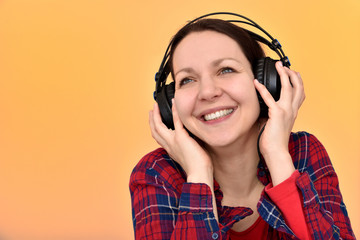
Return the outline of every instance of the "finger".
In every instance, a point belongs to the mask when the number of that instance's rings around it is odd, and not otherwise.
[[[288,74],[290,76],[290,80],[292,84],[292,90],[293,94],[292,95],[293,97],[292,102],[293,110],[296,111],[298,110],[305,98],[305,96],[303,84],[301,77],[299,73],[294,71],[287,68],[285,68],[285,70]]]
[[[153,110],[152,110],[150,111],[149,112],[149,124],[152,136],[155,140],[158,140],[156,139],[160,137],[159,136],[156,130],[154,121],[153,116]]]
[[[155,103],[154,106],[153,114],[154,126],[156,131],[160,136],[162,138],[166,141],[168,142],[170,140],[172,132],[172,130],[169,130],[166,126],[162,121],[159,108],[157,103]]]
[[[162,139],[156,130],[153,117],[153,111],[150,111],[149,114],[149,122],[151,133],[151,135],[159,145],[166,149],[166,143],[163,138]]]
[[[284,67],[284,71],[286,72],[288,76],[289,82],[292,88],[293,88],[299,85],[301,83],[298,81],[302,78],[299,78],[299,74],[296,72],[286,67]]]
[[[158,144],[165,148],[166,148],[166,143],[162,137],[161,139],[161,137],[158,133],[156,129],[153,117],[153,111],[152,109],[149,113],[149,123],[152,137],[155,139]]]
[[[287,71],[286,70],[287,68],[282,65],[281,61],[278,61],[275,65],[278,73],[280,77],[281,86],[280,99],[286,102],[290,103],[292,99],[292,87],[290,81],[289,75]]]
[[[173,98],[172,101],[172,107],[173,119],[175,130],[178,130],[183,129],[183,124],[179,117],[176,106]]]
[[[303,82],[301,77],[300,73],[296,72],[296,78],[295,76],[292,80],[294,87],[293,105],[298,108],[300,107],[305,99],[305,94]]]
[[[264,85],[260,83],[256,78],[254,81],[255,87],[260,94],[266,105],[270,108],[274,106],[276,104],[274,99],[270,93]]]

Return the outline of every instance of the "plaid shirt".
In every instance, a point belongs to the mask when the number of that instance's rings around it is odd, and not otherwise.
[[[243,207],[229,207],[221,205],[222,195],[219,184],[214,180],[214,188],[219,218],[219,224],[213,215],[212,194],[209,186],[201,183],[187,183],[185,173],[179,165],[171,159],[164,149],[160,148],[143,157],[134,169],[130,178],[130,188],[132,203],[133,222],[136,239],[229,239],[228,231],[234,223],[252,214],[252,209]],[[291,133],[289,144],[289,150],[293,160],[295,168],[300,172],[300,176],[296,179],[296,185],[302,194],[303,208],[308,228],[313,239],[355,239],[348,216],[339,188],[338,179],[327,153],[322,144],[312,135],[305,132]],[[280,211],[264,190],[257,206],[258,213],[269,225],[268,239],[298,239],[286,223]],[[262,158],[258,166],[257,174],[259,179],[265,186],[271,182],[270,174]]]

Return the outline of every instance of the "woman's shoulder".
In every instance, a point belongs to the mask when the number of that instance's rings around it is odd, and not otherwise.
[[[157,164],[161,164],[164,160],[166,161],[170,159],[171,159],[165,149],[161,148],[158,148],[144,155],[136,165],[134,168],[133,172],[136,171],[142,171],[151,168],[155,165]]]
[[[290,136],[289,143],[289,150],[292,151],[300,151],[305,153],[306,152],[310,149],[314,147],[319,147],[320,145],[323,149],[324,148],[320,141],[312,134],[308,132],[304,131],[301,131],[297,132],[292,132]]]
[[[332,168],[332,164],[328,155],[325,148],[319,140],[313,134],[303,131],[295,132],[291,133],[289,141],[289,151],[292,157],[295,166],[300,172],[309,171],[313,172],[316,169],[320,169],[324,167],[328,166]]]
[[[290,142],[293,141],[293,142],[296,141],[306,142],[307,141],[319,141],[313,134],[306,131],[300,131],[296,132],[291,132],[290,138]]]
[[[173,160],[166,151],[166,150],[162,148],[158,148],[144,155],[136,165],[133,170],[130,177],[130,185],[137,183],[144,184],[151,184],[166,183],[172,184],[176,178],[177,182],[180,179],[185,178],[185,174],[180,165]]]

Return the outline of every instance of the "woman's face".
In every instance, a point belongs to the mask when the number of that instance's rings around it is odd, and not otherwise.
[[[181,120],[187,129],[211,147],[220,147],[227,146],[248,135],[253,130],[259,115],[259,105],[258,100],[253,82],[254,77],[251,68],[251,66],[238,44],[231,38],[226,35],[213,31],[192,32],[182,40],[175,50],[173,58],[173,65],[176,89],[174,98],[178,113]]]

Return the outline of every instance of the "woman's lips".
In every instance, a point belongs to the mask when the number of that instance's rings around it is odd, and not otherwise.
[[[205,121],[209,121],[221,118],[230,114],[235,110],[231,108],[230,109],[226,109],[217,111],[209,114],[204,115],[203,117]]]
[[[220,108],[211,109],[206,111],[200,115],[200,119],[203,121],[208,122],[224,118],[224,117],[228,116],[233,113],[236,109],[238,107],[218,107]]]

